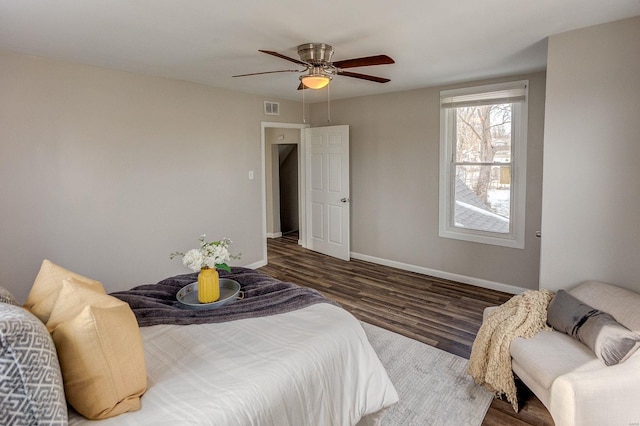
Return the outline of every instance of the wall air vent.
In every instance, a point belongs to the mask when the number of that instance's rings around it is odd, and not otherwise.
[[[264,114],[267,115],[280,115],[279,110],[279,103],[275,102],[265,101],[264,104]]]

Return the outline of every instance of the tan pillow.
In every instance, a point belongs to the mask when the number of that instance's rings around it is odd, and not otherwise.
[[[58,294],[57,300],[53,308],[50,313],[49,319],[46,323],[47,328],[50,332],[57,326],[62,323],[70,320],[77,316],[87,305],[91,305],[101,307],[110,307],[124,305],[128,305],[124,302],[112,296],[106,295],[102,286],[97,291],[94,285],[86,283],[75,278],[67,278],[62,281],[61,288]]]
[[[135,316],[127,303],[116,306],[102,307],[88,305],[74,318],[58,325],[52,333],[59,357],[67,400],[76,411],[90,419],[102,419],[140,409],[140,396],[146,391],[147,381],[142,340]]]
[[[29,310],[43,322],[46,324],[57,299],[62,286],[62,281],[67,278],[72,277],[77,279],[98,290],[105,292],[101,283],[68,270],[57,265],[50,261],[45,259],[42,264],[37,276],[26,301],[24,307]]]

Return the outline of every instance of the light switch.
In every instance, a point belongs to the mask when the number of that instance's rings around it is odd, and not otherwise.
[[[250,171],[249,170],[248,175],[249,180],[253,180],[254,178],[254,171]]]

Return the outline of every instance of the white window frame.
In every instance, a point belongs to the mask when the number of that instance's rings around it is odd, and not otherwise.
[[[454,239],[514,248],[523,249],[525,241],[526,173],[526,167],[528,107],[528,80],[511,82],[449,90],[440,92],[441,105],[440,114],[440,173],[439,196],[439,237]],[[509,233],[499,233],[477,230],[455,226],[455,160],[454,156],[456,140],[455,123],[455,105],[477,101],[486,103],[486,99],[491,99],[498,103],[506,103],[511,100],[512,92],[520,93],[513,102],[512,119],[512,136],[511,153],[512,157],[510,227]],[[524,101],[521,97],[524,92]]]

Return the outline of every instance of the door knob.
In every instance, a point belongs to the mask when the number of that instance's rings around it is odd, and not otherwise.
[[[349,198],[343,198],[340,200],[342,203],[346,203],[350,201]]]

